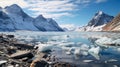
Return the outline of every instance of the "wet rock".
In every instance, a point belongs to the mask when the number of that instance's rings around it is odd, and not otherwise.
[[[31,63],[30,67],[48,67],[48,63],[46,61],[42,60],[40,61],[35,61]]]
[[[19,47],[22,49],[34,49],[34,46],[26,44],[17,43],[13,43],[15,44],[11,44],[13,45],[19,48]],[[21,48],[21,47],[22,47],[23,48]]]
[[[56,63],[51,67],[73,67],[68,63]]]
[[[27,51],[19,51],[15,53],[10,56],[10,58],[17,59],[21,59],[26,57],[31,58],[33,57],[33,54],[31,52]]]
[[[14,47],[11,46],[8,48],[7,49],[9,55],[17,52],[15,51],[18,50]]]
[[[5,35],[9,38],[14,38],[14,35]]]

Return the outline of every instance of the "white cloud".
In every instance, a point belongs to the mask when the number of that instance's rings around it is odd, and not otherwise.
[[[28,3],[23,0],[0,0],[0,7],[4,7],[3,8],[7,6],[9,6],[13,4],[17,4],[21,7],[24,8],[28,6]]]
[[[28,9],[32,11],[36,12],[35,15],[41,14],[45,16],[45,17],[49,17],[56,18],[54,17],[58,18],[62,16],[71,16],[71,15],[70,11],[77,10],[76,7],[78,6],[71,2],[70,4],[70,0],[61,0],[63,1],[59,0],[54,0],[48,1],[50,0],[46,1],[40,0],[33,1],[35,0],[28,0],[26,1],[30,4],[29,5]]]
[[[84,4],[89,3],[93,0],[76,0],[75,4],[76,3],[77,3],[80,4],[78,3]]]
[[[92,2],[99,3],[107,1],[105,0],[74,0],[76,1],[72,0],[0,0],[0,6],[3,7],[8,6],[13,4],[17,4],[21,7],[25,9],[29,10],[33,12],[31,15],[35,17],[36,16],[40,15],[41,14],[46,17],[49,18],[59,18],[63,16],[69,16],[69,17],[73,16],[72,12],[75,11],[76,11],[84,7]]]
[[[95,3],[99,3],[106,2],[108,0],[96,0]]]

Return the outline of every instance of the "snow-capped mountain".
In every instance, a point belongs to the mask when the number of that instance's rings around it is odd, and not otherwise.
[[[93,27],[102,25],[106,24],[111,21],[114,17],[104,13],[105,12],[99,11],[95,14],[95,15],[90,21],[87,26],[95,26]]]
[[[103,31],[120,31],[120,14],[119,14],[109,23],[105,25],[107,26],[103,27]]]
[[[51,18],[47,18],[47,19],[42,16],[43,15],[39,15],[39,16],[35,18],[34,23],[34,24],[36,27],[37,28],[42,31],[63,31],[58,25],[56,22],[57,21],[55,21]]]
[[[91,22],[87,22],[89,23],[85,26],[77,28],[76,31],[102,31],[102,29],[105,25],[111,21],[112,21],[112,20],[114,17],[104,13],[105,12],[99,11],[98,11],[90,21]]]
[[[23,30],[38,31],[63,31],[53,19],[51,19],[45,18],[41,15],[35,18],[33,18],[27,15],[18,5],[14,4],[13,5],[5,7],[6,8],[0,8],[0,31],[8,31]]]

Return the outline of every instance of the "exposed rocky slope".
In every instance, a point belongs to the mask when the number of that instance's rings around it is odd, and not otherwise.
[[[104,27],[103,26],[103,31],[120,31],[120,14],[118,14],[113,20]]]

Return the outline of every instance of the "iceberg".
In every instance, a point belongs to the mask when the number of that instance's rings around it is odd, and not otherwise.
[[[98,47],[93,47],[88,50],[89,54],[90,54],[98,60],[100,60],[99,54],[100,50],[100,49],[99,45]]]

